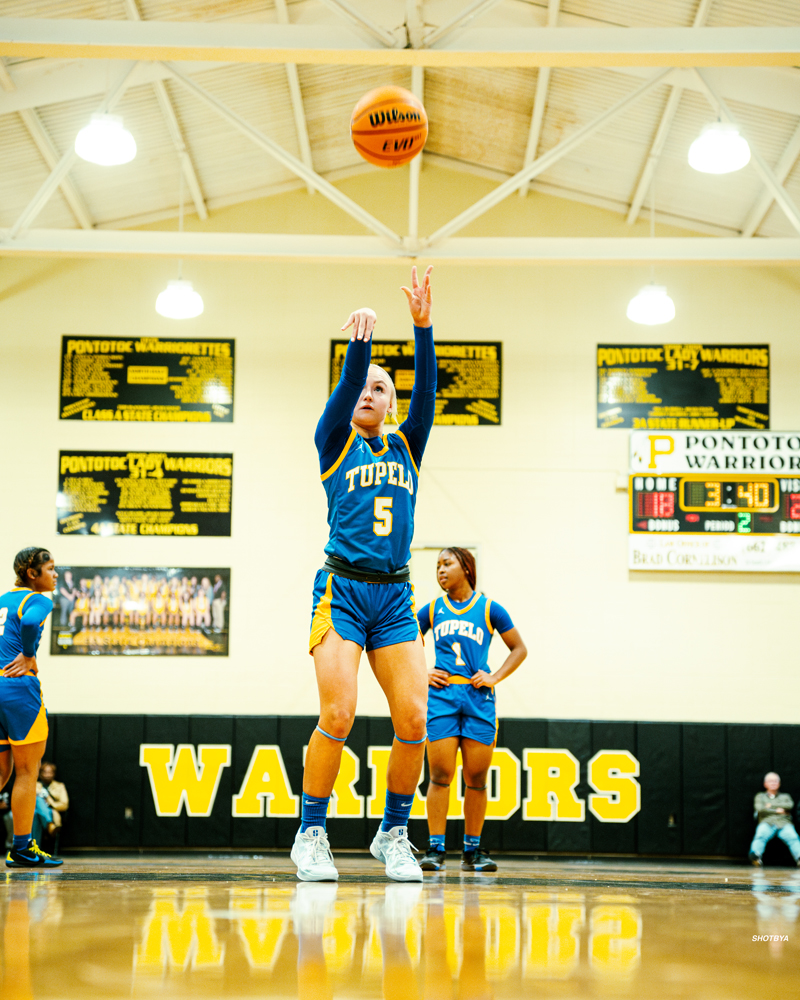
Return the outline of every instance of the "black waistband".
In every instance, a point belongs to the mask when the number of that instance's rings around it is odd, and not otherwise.
[[[386,573],[377,571],[361,569],[334,555],[327,555],[323,570],[348,579],[364,582],[384,584],[405,583],[410,581],[410,572],[408,564],[395,573]]]

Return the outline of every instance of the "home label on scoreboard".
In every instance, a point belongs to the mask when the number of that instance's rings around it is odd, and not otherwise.
[[[800,572],[800,432],[750,432],[669,435],[634,432],[631,436],[631,453],[629,485],[629,567],[633,569]]]

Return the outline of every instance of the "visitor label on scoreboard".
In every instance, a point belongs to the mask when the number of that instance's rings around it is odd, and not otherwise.
[[[230,568],[168,568],[63,566],[59,564],[59,578],[54,597],[50,652],[56,655],[228,655]]]
[[[233,407],[235,340],[164,340],[154,337],[119,339],[64,336],[62,340],[61,367],[60,418],[67,420],[179,422],[233,422]]]
[[[597,428],[625,428],[659,430],[729,430],[739,428],[769,428],[770,354],[768,345],[703,345],[699,344],[617,345],[599,344],[597,350]]]
[[[671,434],[636,431],[631,434],[629,494],[629,567],[633,569],[758,571],[765,572],[800,572],[800,432],[740,431]]]
[[[72,451],[60,452],[57,506],[57,530],[59,534],[158,536],[229,536],[231,532],[231,501],[233,456],[229,454],[189,453]]]
[[[436,341],[435,346],[437,362],[437,397],[434,423],[438,425],[497,425],[501,424],[502,342],[462,342]],[[415,343],[411,341],[373,341],[371,361],[386,370],[394,381],[397,394],[397,417],[399,424],[406,418],[414,382]],[[338,382],[350,340],[332,340],[330,350],[330,389],[331,393]]]

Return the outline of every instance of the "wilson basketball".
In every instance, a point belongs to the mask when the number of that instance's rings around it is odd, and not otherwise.
[[[352,140],[357,151],[365,160],[380,167],[393,168],[407,163],[420,153],[425,143],[428,132],[427,115],[421,102],[409,91],[397,86],[386,86],[372,90],[359,100],[352,113],[350,130]]]

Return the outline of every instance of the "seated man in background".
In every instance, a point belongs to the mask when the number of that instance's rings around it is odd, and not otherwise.
[[[50,821],[42,833],[43,837],[55,838],[62,825],[63,815],[69,808],[69,797],[64,784],[56,780],[56,765],[47,761],[42,761],[37,784],[37,796],[41,796],[51,811]]]
[[[754,800],[754,809],[758,824],[750,847],[749,860],[754,866],[762,867],[762,856],[767,842],[777,835],[789,848],[796,863],[800,868],[800,840],[791,819],[791,813],[794,803],[789,793],[780,793],[780,776],[774,772],[768,772],[763,779],[766,791],[757,793]]]

